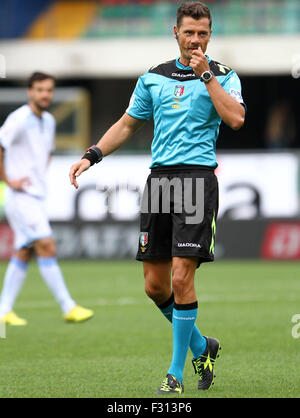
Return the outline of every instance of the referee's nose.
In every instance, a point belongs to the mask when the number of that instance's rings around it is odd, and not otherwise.
[[[192,47],[198,48],[200,45],[200,39],[201,39],[199,35],[198,34],[194,34],[191,39],[191,43]]]

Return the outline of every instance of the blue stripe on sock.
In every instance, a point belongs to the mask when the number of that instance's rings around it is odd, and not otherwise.
[[[24,270],[26,270],[28,267],[28,263],[26,262],[24,262],[15,257],[12,257],[10,261],[18,267]]]
[[[37,261],[39,265],[39,266],[44,267],[51,266],[57,263],[57,261],[56,257],[37,257]]]

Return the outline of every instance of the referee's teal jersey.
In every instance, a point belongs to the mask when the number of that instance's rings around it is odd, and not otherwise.
[[[216,152],[216,145],[221,119],[215,108],[204,83],[193,71],[191,67],[182,65],[178,58],[151,68],[148,72],[139,78],[126,112],[134,118],[148,120],[153,116],[154,124],[154,137],[152,143],[152,160],[151,167],[177,165],[201,165],[213,167],[217,167]],[[224,90],[244,106],[244,102],[242,96],[240,80],[235,71],[224,65],[212,60],[207,56],[210,68]]]

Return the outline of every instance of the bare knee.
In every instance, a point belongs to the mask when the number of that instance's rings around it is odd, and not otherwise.
[[[145,291],[148,297],[154,301],[158,305],[162,304],[168,300],[172,292],[171,290],[170,267],[170,262],[155,262],[144,262]]]
[[[21,249],[16,251],[14,255],[17,259],[25,263],[28,263],[31,259],[33,255],[33,249],[31,248],[25,247]]]
[[[153,283],[145,281],[145,292],[149,298],[153,300],[157,305],[159,305],[163,303],[167,300],[168,297],[165,295],[165,291],[164,290],[161,286],[157,285],[154,285]]]
[[[56,246],[54,241],[52,237],[48,237],[50,238],[45,238],[37,241],[34,243],[34,247],[36,252],[39,257],[54,257],[56,254]]]
[[[172,270],[172,286],[175,297],[176,303],[188,303],[195,300],[196,296],[194,284],[194,279],[195,271],[197,260],[190,258],[181,258],[177,257],[173,259]]]
[[[179,271],[174,274],[173,273],[172,282],[172,287],[175,295],[182,296],[189,292],[193,285],[191,280],[190,279],[188,274],[180,273]]]

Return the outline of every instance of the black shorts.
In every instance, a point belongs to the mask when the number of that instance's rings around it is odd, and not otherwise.
[[[141,211],[139,244],[136,259],[140,261],[159,259],[170,259],[175,256],[188,257],[197,257],[199,261],[198,265],[214,260],[214,255],[216,224],[218,209],[218,182],[213,168],[202,166],[166,166],[152,169],[147,181],[144,192]]]

